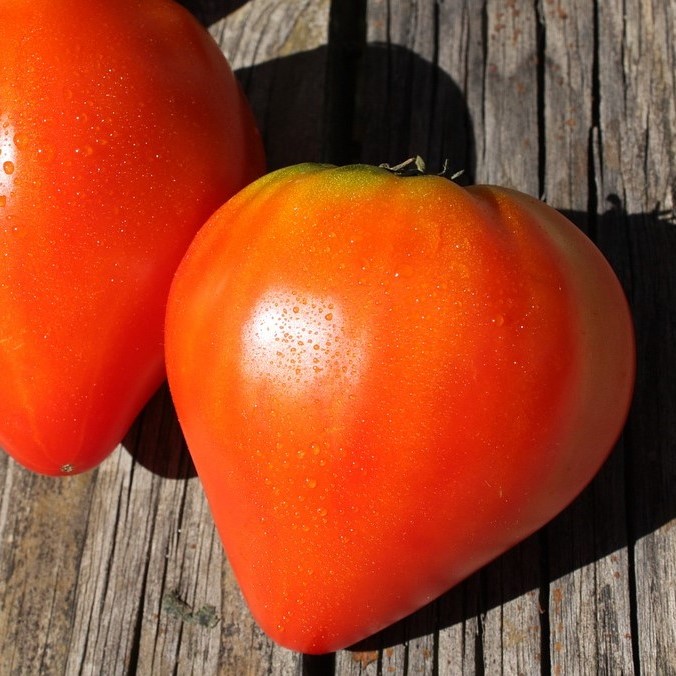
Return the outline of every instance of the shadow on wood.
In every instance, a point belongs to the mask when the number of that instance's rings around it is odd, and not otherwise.
[[[412,156],[421,155],[432,172],[440,172],[447,159],[449,174],[463,170],[459,183],[470,183],[474,175],[475,158],[473,128],[462,92],[446,73],[406,49],[377,43],[367,45],[361,53],[353,56],[362,75],[353,83],[336,74],[332,62],[343,57],[325,46],[236,71],[262,132],[270,170],[301,162],[396,164]],[[397,80],[403,70],[408,75],[401,85]],[[425,139],[433,133],[434,143]]]
[[[249,1],[250,0],[176,0],[192,13],[203,25],[208,26],[231,13]]]
[[[121,443],[138,463],[156,475],[168,479],[188,479],[198,476],[184,440],[166,382],[165,382],[143,410]]]

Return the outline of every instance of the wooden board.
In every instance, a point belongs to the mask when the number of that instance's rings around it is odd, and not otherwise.
[[[552,523],[430,605],[351,650],[311,659],[273,645],[251,619],[221,548],[165,388],[152,399],[117,451],[94,472],[64,480],[33,475],[0,456],[0,674],[326,674],[379,676],[385,674],[676,674],[676,277],[676,7],[671,0],[484,0],[351,0],[186,0],[186,5],[205,23],[235,68],[259,121],[271,169],[300,161],[394,163],[420,153],[434,172],[448,159],[451,170],[464,170],[460,182],[497,182],[545,198],[597,241],[623,282],[634,313],[639,361],[636,395],[627,427],[609,461],[585,492]]]

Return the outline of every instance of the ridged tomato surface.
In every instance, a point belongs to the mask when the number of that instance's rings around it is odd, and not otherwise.
[[[380,168],[301,165],[270,174],[242,191],[212,217],[191,246],[175,278],[169,298],[166,343],[169,382],[180,420],[230,561],[254,616],[273,639],[297,651],[320,653],[348,646],[419,608],[551,519],[583,489],[608,455],[623,426],[633,388],[634,348],[631,318],[620,284],[600,252],[573,224],[541,202],[511,190],[482,186],[464,189],[439,176],[402,177]]]

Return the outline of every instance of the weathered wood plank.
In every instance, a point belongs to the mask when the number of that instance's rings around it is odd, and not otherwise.
[[[477,182],[506,185],[537,196],[539,191],[538,98],[538,18],[532,3],[521,0],[488,0],[485,4],[485,50],[483,94],[483,124],[475,130],[477,137]]]
[[[577,226],[585,226],[590,199],[590,142],[594,120],[596,89],[595,79],[598,55],[595,34],[595,5],[585,0],[568,0],[564,2],[548,0],[540,5],[541,36],[544,57],[538,65],[541,69],[543,101],[541,139],[544,163],[542,168],[544,197],[556,208],[574,213]],[[551,202],[550,195],[556,197],[556,203]]]
[[[676,288],[674,210],[676,195],[676,96],[674,39],[676,35],[676,9],[672,2],[634,2],[599,4],[598,28],[599,52],[599,124],[596,164],[599,210],[609,210],[597,224],[598,241],[626,283],[635,318],[639,360],[635,401],[625,436],[627,512],[629,535],[629,583],[633,597],[633,646],[635,663],[645,673],[676,673],[676,585],[674,573],[676,554],[676,495],[672,487],[676,471],[676,423],[676,381],[664,375],[676,369],[674,314]],[[615,208],[607,198],[616,194]],[[655,211],[668,210],[661,219]]]
[[[29,473],[4,455],[0,459],[0,483],[2,490],[0,501],[0,674],[29,673],[60,673],[64,665],[65,648],[70,640],[70,630],[74,615],[73,600],[79,583],[78,566],[92,488],[92,477],[80,476],[66,482]]]
[[[590,489],[547,529],[550,585],[548,610],[550,662],[553,673],[631,673],[633,669],[630,635],[630,606],[625,522],[618,515],[618,507],[624,503],[622,451],[618,449]],[[590,231],[596,215],[587,213],[596,203],[592,174],[592,142],[597,116],[599,47],[597,43],[595,6],[589,2],[542,2],[543,37],[545,44],[543,83],[545,94],[543,117],[544,192],[549,202],[562,210],[585,230]]]

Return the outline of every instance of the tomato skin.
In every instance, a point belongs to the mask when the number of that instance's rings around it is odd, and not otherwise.
[[[464,189],[439,176],[400,177],[377,167],[300,165],[272,173],[246,188],[214,214],[193,242],[176,275],[169,295],[166,330],[167,373],[178,415],[231,565],[254,616],[273,640],[300,652],[321,653],[346,647],[419,608],[543,525],[574,499],[606,459],[625,421],[634,382],[634,340],[630,313],[619,282],[600,252],[576,227],[551,208],[523,194],[489,185]]]
[[[0,1],[3,44],[0,56],[0,369],[4,377],[0,398],[0,446],[26,467],[41,473],[58,475],[81,472],[97,465],[119,442],[136,415],[164,378],[163,343],[164,310],[171,278],[195,232],[221,203],[264,171],[263,149],[251,114],[227,62],[207,31],[182,7],[167,0],[38,0]]]

